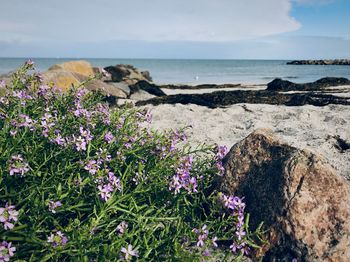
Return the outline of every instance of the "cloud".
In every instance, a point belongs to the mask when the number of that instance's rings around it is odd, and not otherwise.
[[[337,0],[291,0],[294,2],[301,5],[326,5],[334,2]]]
[[[272,35],[293,31],[299,29],[300,25],[294,18],[290,16],[291,4],[290,0],[157,0],[116,0],[112,1],[108,0],[67,0],[55,1],[37,0],[31,1],[13,0],[2,2],[0,22],[0,40],[19,39],[35,42],[45,41],[50,42],[77,42],[81,41],[92,42],[119,40],[154,41],[191,41],[214,42],[227,42]]]

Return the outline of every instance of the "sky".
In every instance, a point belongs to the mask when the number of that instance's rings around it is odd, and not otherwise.
[[[146,0],[62,0],[58,1],[38,0],[0,0],[0,57],[47,57],[94,58],[149,58],[232,59],[321,59],[350,58],[350,0]]]

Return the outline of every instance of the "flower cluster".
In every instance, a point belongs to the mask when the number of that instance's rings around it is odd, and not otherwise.
[[[11,176],[18,175],[23,177],[30,169],[28,163],[26,162],[25,161],[21,155],[13,155],[10,160],[9,163],[9,172]]]
[[[108,178],[102,177],[96,180],[99,182],[97,187],[99,192],[98,192],[102,200],[107,201],[108,201],[109,198],[111,198],[113,192],[117,191],[116,190],[120,191],[121,190],[121,186],[119,178],[116,177],[113,172],[107,170],[108,174]]]
[[[48,238],[47,242],[50,243],[54,247],[65,246],[67,244],[68,240],[68,239],[61,231],[57,231],[57,232],[51,234]]]
[[[14,252],[16,251],[16,247],[12,247],[12,244],[13,243],[4,241],[0,243],[0,262],[9,261],[12,256],[14,256]]]
[[[0,222],[3,223],[3,226],[5,230],[8,230],[13,228],[14,226],[13,222],[15,222],[18,220],[18,216],[19,212],[15,210],[15,206],[11,205],[10,206],[7,202],[5,206],[6,207],[0,207]]]
[[[184,157],[183,157],[181,162],[179,166],[176,170],[176,173],[172,178],[169,185],[169,190],[174,190],[175,194],[179,193],[181,188],[184,188],[189,193],[193,193],[197,192],[197,181],[196,177],[191,176],[190,171],[191,173],[192,167],[193,157],[191,156],[186,156]]]
[[[217,238],[218,237],[214,237],[211,239],[209,239],[209,230],[207,229],[207,225],[204,224],[200,229],[195,228],[191,231],[194,232],[197,236],[197,241],[196,246],[204,249],[203,254],[205,256],[209,256],[211,255],[209,249],[207,249],[211,246],[212,247],[218,247],[217,242],[216,244]]]
[[[243,198],[240,198],[236,196],[228,196],[222,193],[219,193],[219,198],[227,209],[231,212],[232,215],[237,217],[237,221],[235,226],[236,230],[235,234],[235,238],[238,241],[234,241],[230,247],[231,251],[235,253],[239,252],[240,251],[244,254],[248,254],[250,250],[247,244],[244,240],[245,235],[246,237],[246,232],[244,228],[245,222],[245,213],[244,215],[245,203],[243,202]]]
[[[217,146],[216,154],[215,158],[216,164],[216,166],[219,172],[220,177],[221,176],[223,175],[225,170],[222,163],[222,160],[228,152],[228,150],[226,146]]]

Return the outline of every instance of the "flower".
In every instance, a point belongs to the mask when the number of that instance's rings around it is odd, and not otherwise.
[[[19,175],[23,177],[25,174],[26,173],[30,170],[29,167],[28,163],[25,162],[23,158],[20,154],[16,155],[11,156],[9,170],[10,176],[17,175]]]
[[[133,249],[133,246],[130,244],[129,243],[127,248],[123,247],[122,246],[121,252],[124,253],[124,258],[125,260],[129,260],[133,257],[131,256],[138,257],[138,251]]]
[[[6,262],[10,260],[10,257],[14,256],[14,252],[16,251],[16,247],[12,247],[12,243],[10,242],[2,241],[4,242],[0,243],[0,262],[6,261]]]
[[[112,133],[109,131],[105,134],[104,139],[109,145],[112,141],[113,141],[114,137]]]
[[[122,221],[117,227],[117,232],[120,236],[121,235],[125,232],[128,227],[128,224],[124,221]]]
[[[95,175],[99,169],[100,167],[96,161],[94,160],[89,160],[87,164],[84,167],[84,169],[88,171],[90,174]]]
[[[0,88],[4,88],[6,85],[6,84],[5,80],[0,80]]]
[[[67,244],[68,240],[68,239],[61,231],[57,231],[55,234],[53,233],[49,236],[47,242],[52,244],[53,247],[64,246]]]
[[[57,212],[54,210],[58,207],[62,206],[62,203],[59,201],[55,201],[55,202],[50,200],[48,205],[49,207],[49,211],[50,211],[55,214]]]
[[[79,151],[86,151],[87,141],[86,143],[85,139],[80,136],[79,137],[75,139],[76,150]]]
[[[93,138],[89,129],[85,129],[82,127],[80,127],[80,132],[81,136],[85,138],[86,141],[91,141]]]
[[[15,206],[11,205],[10,206],[7,202],[5,206],[6,207],[1,207],[0,210],[0,222],[4,223],[3,224],[4,229],[7,230],[12,229],[14,226],[14,224],[10,222],[15,222],[18,220],[18,216],[19,212],[15,210]]]
[[[26,65],[31,67],[31,69],[34,65],[34,61],[32,59],[28,59],[25,63]]]

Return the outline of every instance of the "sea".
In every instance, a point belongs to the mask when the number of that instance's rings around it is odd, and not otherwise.
[[[148,70],[156,84],[223,84],[227,83],[234,84],[266,84],[275,78],[279,78],[299,83],[315,81],[323,77],[341,77],[350,78],[350,66],[326,65],[287,65],[288,60],[209,60],[177,59],[121,59],[89,58],[33,58],[37,71],[46,71],[51,65],[73,60],[88,60],[93,66],[104,67],[119,64],[130,64],[141,70]],[[26,61],[26,58],[0,58],[0,75],[14,70]]]

